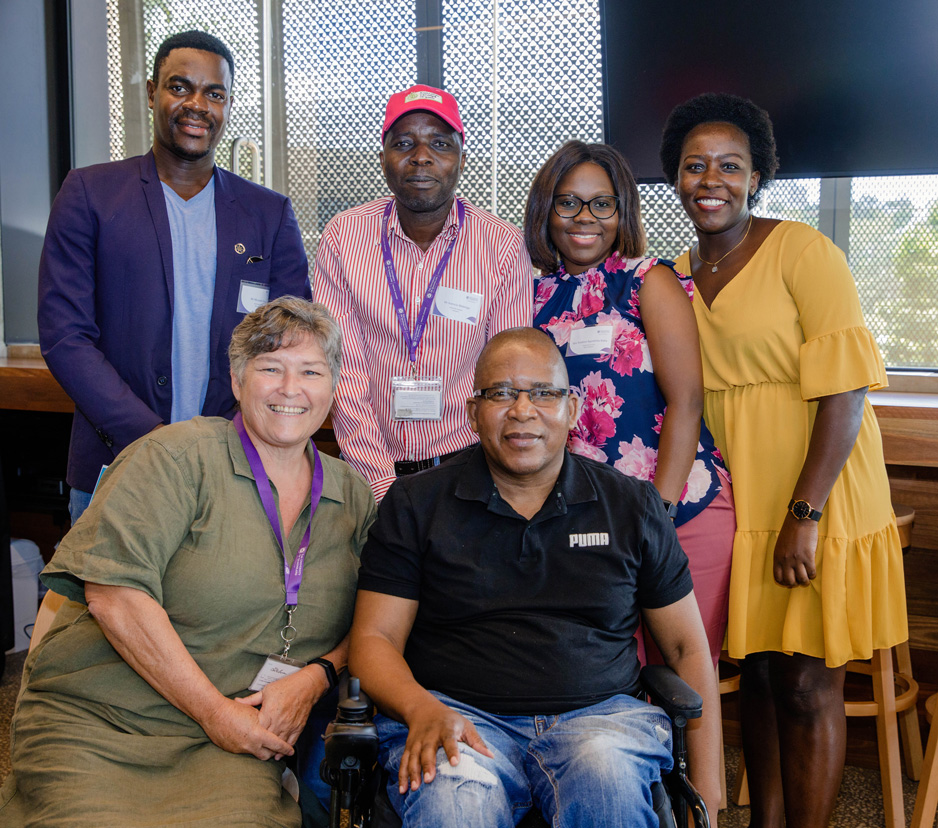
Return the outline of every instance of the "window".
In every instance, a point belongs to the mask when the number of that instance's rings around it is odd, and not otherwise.
[[[111,158],[142,152],[149,144],[149,122],[139,74],[149,75],[155,50],[167,33],[193,27],[214,31],[231,47],[236,59],[235,103],[225,142],[218,152],[218,164],[229,166],[231,141],[241,135],[256,141],[264,161],[262,181],[291,195],[309,255],[313,256],[324,225],[336,212],[386,193],[377,158],[384,104],[390,94],[417,80],[418,50],[417,4],[390,0],[336,0],[328,4],[305,0],[140,0],[142,21],[128,19],[138,4],[108,0],[108,53],[111,110],[125,115],[111,121]],[[602,140],[602,92],[599,0],[439,0],[442,25],[442,72],[446,87],[458,97],[466,126],[468,159],[459,192],[479,205],[520,226],[530,182],[545,159],[570,137],[592,142]],[[803,221],[829,234],[848,254],[868,323],[890,367],[938,372],[938,175],[894,178],[777,180],[765,190],[756,214]],[[694,242],[694,232],[670,187],[657,184],[639,186],[651,254],[674,259]],[[848,187],[849,199],[823,198]],[[247,175],[250,166],[243,157],[238,170]]]

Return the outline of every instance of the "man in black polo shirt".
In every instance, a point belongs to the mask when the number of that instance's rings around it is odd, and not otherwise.
[[[655,487],[565,450],[566,437],[577,416],[578,400],[570,395],[562,356],[548,337],[535,329],[516,329],[494,336],[482,353],[475,374],[475,396],[467,402],[468,417],[481,443],[434,469],[394,482],[383,502],[363,554],[349,666],[380,707],[381,761],[393,775],[388,791],[406,826],[514,826],[534,804],[556,826],[656,826],[649,786],[671,764],[669,723],[661,711],[635,698],[639,671],[634,635],[641,614],[669,665],[703,696],[705,714],[688,732],[695,780],[714,815],[718,798],[718,703],[709,653],[684,555]]]

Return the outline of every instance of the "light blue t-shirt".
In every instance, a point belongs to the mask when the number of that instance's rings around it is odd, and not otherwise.
[[[205,400],[210,370],[210,334],[217,261],[217,240],[213,176],[203,190],[186,202],[167,183],[162,183],[170,225],[173,252],[174,290],[172,348],[172,397],[171,422],[177,422],[199,415]]]

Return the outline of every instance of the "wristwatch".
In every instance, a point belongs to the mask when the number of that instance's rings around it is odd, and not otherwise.
[[[822,512],[814,509],[807,501],[800,499],[798,500],[792,499],[788,506],[788,511],[798,520],[803,520],[810,519],[818,522],[822,516]]]
[[[312,659],[311,664],[318,664],[324,668],[330,691],[338,684],[338,676],[334,665],[327,659],[320,657]]]
[[[673,521],[677,515],[678,511],[678,505],[668,500],[662,499],[663,506],[665,507],[668,517]]]

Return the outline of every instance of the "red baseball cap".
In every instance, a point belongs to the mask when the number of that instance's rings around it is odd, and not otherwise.
[[[465,142],[465,131],[460,116],[456,99],[447,91],[424,85],[415,85],[405,90],[392,95],[387,104],[382,133],[382,140],[395,121],[409,112],[418,110],[430,112],[440,118],[458,132]]]

